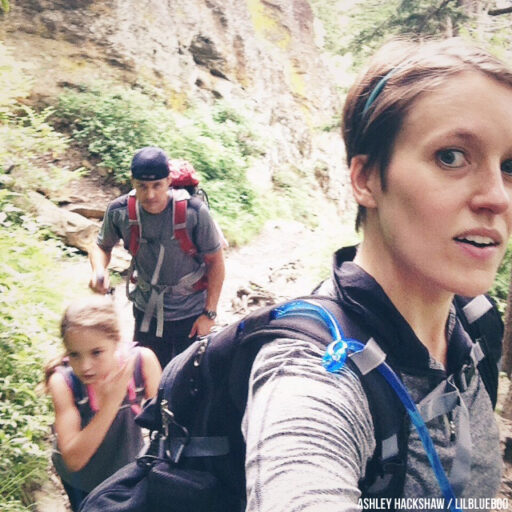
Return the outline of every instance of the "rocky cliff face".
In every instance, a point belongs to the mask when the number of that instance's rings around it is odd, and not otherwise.
[[[164,89],[172,108],[183,109],[192,101],[210,103],[219,98],[244,101],[275,143],[265,158],[251,174],[262,183],[269,182],[274,170],[285,165],[313,168],[323,186],[343,207],[347,196],[343,165],[343,149],[338,133],[321,131],[339,114],[340,106],[334,83],[314,42],[313,15],[308,0],[143,0],[15,0],[9,14],[0,18],[0,35],[8,46],[15,46],[14,53],[29,61],[37,76],[36,91],[39,95],[51,94],[54,87],[96,77],[112,77],[133,84],[142,79]]]

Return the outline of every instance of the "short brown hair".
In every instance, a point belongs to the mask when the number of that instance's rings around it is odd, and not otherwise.
[[[512,70],[505,64],[486,50],[459,38],[417,42],[395,39],[384,45],[371,59],[367,68],[358,78],[349,91],[344,105],[342,131],[346,149],[348,166],[355,155],[364,155],[368,156],[367,167],[378,165],[383,190],[386,184],[386,172],[391,159],[395,140],[405,117],[420,95],[433,90],[454,76],[464,71],[479,71],[500,82],[512,87]],[[365,207],[359,206],[356,221],[356,230],[364,223],[366,212]],[[375,90],[374,99],[367,105],[368,99]]]

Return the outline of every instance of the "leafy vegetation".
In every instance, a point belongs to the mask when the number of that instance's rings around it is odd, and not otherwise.
[[[491,290],[490,293],[496,301],[501,312],[504,313],[506,308],[512,269],[512,243],[510,241],[504,258],[498,270],[495,281]]]
[[[184,113],[176,112],[167,107],[163,100],[139,90],[133,90],[110,84],[97,84],[93,87],[70,91],[60,97],[53,113],[53,121],[57,126],[63,123],[71,128],[71,138],[100,160],[100,165],[106,168],[117,182],[128,187],[130,178],[130,165],[134,152],[142,146],[155,145],[164,148],[171,158],[184,158],[192,163],[204,180],[213,208],[230,240],[236,244],[245,242],[257,231],[263,219],[270,214],[261,209],[261,205],[246,178],[246,172],[253,159],[264,153],[264,142],[241,109],[219,102],[212,109],[190,108]]]
[[[46,122],[52,111],[48,109],[38,112],[20,102],[30,93],[32,81],[23,68],[18,65],[2,43],[0,45],[0,184],[20,189],[58,189],[69,177],[65,170],[59,170],[56,166],[39,164],[44,160],[52,161],[67,148],[67,138],[57,132]]]
[[[0,455],[0,511],[26,511],[32,501],[31,493],[35,486],[46,478],[49,460],[48,445],[49,425],[51,418],[49,400],[36,389],[41,380],[44,355],[56,340],[56,326],[65,291],[70,289],[54,269],[63,261],[68,259],[69,252],[37,225],[34,219],[15,204],[25,189],[58,186],[65,173],[60,175],[56,168],[38,165],[43,160],[51,160],[66,148],[66,138],[54,131],[46,122],[49,111],[38,113],[18,101],[29,93],[31,82],[4,47],[0,45],[0,283],[0,443],[2,447]]]
[[[323,46],[325,50],[333,54],[344,54],[350,37],[347,28],[349,20],[348,14],[353,6],[354,2],[349,0],[344,1],[336,0],[310,0],[311,6],[316,18],[321,21],[323,28]]]
[[[470,15],[458,1],[433,2],[432,0],[393,0],[386,2],[380,2],[376,0],[366,0],[356,4],[351,14],[351,30],[352,36],[347,48],[357,59],[365,58],[375,50],[384,40],[392,35],[404,35],[422,38],[457,32],[459,28],[470,19]]]
[[[48,438],[52,416],[49,400],[38,387],[42,380],[42,368],[51,346],[57,346],[57,325],[63,303],[69,291],[65,277],[53,270],[70,258],[60,243],[47,237],[44,231],[40,231],[32,219],[14,206],[9,192],[0,189],[0,216],[2,227],[0,232],[0,441],[2,448],[0,459],[0,510],[24,510],[31,502],[31,491],[46,478],[49,461]]]
[[[32,234],[21,228],[0,232],[0,280],[1,284],[0,303],[0,403],[0,442],[3,448],[0,460],[0,495],[11,508],[17,502],[28,505],[30,501],[30,492],[35,484],[44,478],[48,464],[47,436],[50,419],[49,400],[34,391],[41,379],[42,355],[40,347],[48,342],[48,334],[53,317],[48,316],[50,282],[42,278],[49,265],[54,265],[54,258],[59,252],[50,250],[47,245],[34,243]],[[0,500],[2,510],[7,510]],[[40,265],[35,268],[36,261]]]
[[[454,35],[473,38],[488,43],[498,52],[512,42],[509,28],[510,20],[509,16],[498,16],[489,14],[488,5],[483,5],[479,2],[463,2],[459,0],[391,0],[384,2],[377,0],[310,0],[315,14],[321,21],[325,32],[324,39],[324,46],[327,51],[339,55],[352,55],[354,68],[358,68],[370,54],[386,40],[394,36],[404,36],[416,38],[440,37]]]

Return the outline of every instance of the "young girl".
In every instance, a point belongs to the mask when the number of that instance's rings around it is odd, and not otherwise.
[[[389,43],[378,52],[348,93],[344,109],[343,132],[354,197],[359,205],[358,225],[364,233],[360,246],[337,251],[329,292],[352,322],[376,342],[422,412],[441,464],[450,481],[457,504],[446,502],[438,508],[488,508],[500,485],[501,461],[498,432],[490,399],[476,363],[471,340],[455,314],[454,295],[473,297],[490,290],[512,231],[512,70],[487,52],[456,39],[418,43],[399,41]],[[359,374],[346,364],[339,373],[328,373],[322,366],[323,349],[300,339],[279,339],[262,348],[253,365],[243,427],[247,445],[246,465],[248,512],[340,512],[361,510],[368,488],[365,481],[376,447],[375,427]],[[426,500],[443,495],[417,431],[410,426],[406,440],[406,463],[395,467],[396,473],[404,471],[403,486],[386,499],[373,502],[375,509],[437,509]],[[384,487],[389,473],[372,482],[374,494]],[[392,437],[382,450],[395,450]]]
[[[61,334],[65,348],[65,355],[58,364],[49,365],[46,371],[47,386],[53,401],[55,413],[55,430],[57,445],[52,457],[56,469],[62,480],[74,511],[78,510],[81,501],[92,489],[120,468],[133,460],[143,446],[141,431],[134,421],[134,417],[140,410],[141,401],[152,397],[156,394],[161,373],[161,369],[155,354],[147,348],[131,347],[121,342],[121,333],[115,306],[111,297],[97,295],[74,301],[66,309],[61,322]]]

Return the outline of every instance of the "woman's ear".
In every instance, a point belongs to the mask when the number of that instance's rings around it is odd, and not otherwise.
[[[380,187],[379,178],[379,174],[375,168],[367,165],[368,159],[368,155],[357,155],[352,158],[350,164],[350,175],[353,193],[355,199],[358,204],[367,208],[374,208],[377,206],[374,192],[376,191],[376,187]]]

